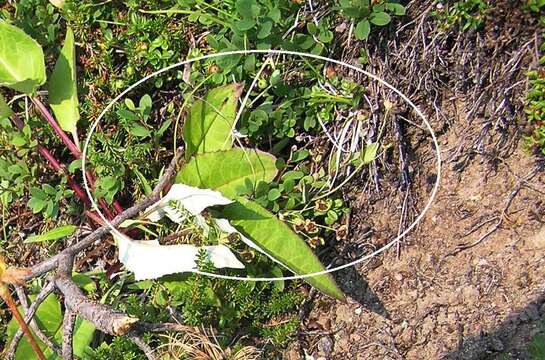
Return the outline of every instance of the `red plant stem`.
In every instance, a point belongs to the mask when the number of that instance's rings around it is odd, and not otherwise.
[[[50,113],[42,102],[38,98],[34,97],[31,100],[47,122],[49,123],[55,132],[73,155],[77,159],[81,159],[81,153],[80,149],[76,146],[68,136],[61,128],[57,122]]]
[[[82,154],[80,150],[62,129],[47,108],[37,97],[33,97],[31,100],[41,114],[52,127],[55,132],[76,159],[81,159]],[[124,211],[123,207],[114,198],[113,205],[115,212],[114,214],[110,209],[104,199],[99,199],[98,201],[107,218],[111,220],[115,217],[115,215]],[[94,187],[95,179],[91,171],[90,170],[85,173],[91,187]]]
[[[92,212],[88,210],[86,211],[85,212],[86,216],[87,216],[97,223],[98,224],[102,226],[106,225],[105,224],[103,220],[99,216]]]
[[[78,198],[83,201],[86,206],[90,206],[91,203],[83,189],[77,184],[73,178],[67,171],[53,155],[49,150],[41,145],[38,145],[38,151],[50,164],[56,171],[63,172],[67,179],[68,185],[74,192]],[[12,117],[13,122],[19,130],[23,130],[24,125],[20,119],[14,114]]]
[[[34,338],[21,314],[20,313],[11,295],[7,289],[4,284],[0,284],[0,296],[2,297],[10,311],[27,337],[30,344],[37,356],[41,360],[47,360],[41,349]]]
[[[87,206],[91,206],[91,202],[82,188],[75,182],[73,178],[66,170],[53,156],[47,149],[40,145],[39,144],[38,149],[39,153],[46,158],[53,168],[57,171],[63,172],[66,177],[67,177],[67,181],[69,186],[74,192],[79,199]]]

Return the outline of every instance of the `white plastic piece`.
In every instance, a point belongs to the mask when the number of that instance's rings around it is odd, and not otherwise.
[[[174,201],[178,202],[192,215],[199,215],[205,208],[216,205],[226,205],[232,203],[233,201],[224,197],[220,192],[208,189],[201,189],[182,184],[174,184],[166,195],[158,202],[145,211],[150,212],[147,217],[151,221],[157,222],[165,215],[173,221],[180,224],[183,220],[178,210],[170,206],[168,202]]]
[[[150,279],[155,279],[165,275],[177,273],[198,271],[196,260],[199,250],[202,249],[206,251],[209,259],[217,269],[224,268],[244,269],[244,266],[228,248],[224,245],[200,247],[185,244],[177,245],[161,245],[158,240],[133,240],[125,235],[121,236],[113,234],[118,246],[118,255],[120,262],[124,264],[128,271],[134,272],[136,281]]]

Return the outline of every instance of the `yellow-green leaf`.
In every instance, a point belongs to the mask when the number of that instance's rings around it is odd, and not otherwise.
[[[46,75],[43,51],[39,44],[22,30],[0,19],[0,86],[5,86],[28,95],[32,95],[38,87],[46,82]]]
[[[201,100],[197,100],[191,108],[183,129],[183,137],[186,145],[185,154],[188,160],[193,154],[231,149],[233,142],[232,130],[236,115],[237,101],[242,89],[241,84],[231,84],[225,86],[219,87],[212,90]]]
[[[46,232],[42,234],[38,235],[29,236],[28,238],[24,240],[24,243],[28,243],[43,242],[55,240],[68,236],[74,233],[77,228],[75,225],[65,225],[53,229]]]
[[[176,182],[204,189],[211,189],[216,190],[229,198],[246,193],[254,189],[257,182],[261,180],[268,182],[272,181],[276,175],[277,171],[275,164],[276,158],[271,155],[257,150],[238,148],[228,150],[209,153],[199,154],[195,156],[181,169],[176,178]]]
[[[75,55],[74,35],[71,28],[67,28],[66,38],[62,49],[55,66],[48,84],[49,100],[50,105],[60,125],[63,130],[74,134],[76,131],[76,126],[80,117],[78,103],[77,90]]]
[[[278,219],[271,213],[256,203],[246,199],[238,197],[235,202],[224,207],[221,213],[237,230],[254,241],[262,250],[279,261],[290,270],[299,275],[303,275],[323,271],[324,267],[307,244],[283,222]],[[324,293],[339,300],[344,300],[345,296],[337,286],[329,274],[324,274],[303,279]]]

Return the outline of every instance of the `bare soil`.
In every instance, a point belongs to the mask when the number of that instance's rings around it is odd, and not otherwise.
[[[526,349],[531,338],[542,329],[545,313],[545,176],[543,162],[522,150],[520,140],[523,133],[523,98],[528,85],[524,73],[537,64],[535,46],[542,31],[531,18],[521,12],[521,2],[499,0],[487,14],[486,26],[479,31],[440,33],[428,14],[434,7],[434,1],[412,1],[409,7],[410,23],[399,24],[396,34],[385,34],[382,41],[370,50],[370,69],[410,96],[427,115],[438,135],[444,161],[439,191],[432,207],[417,227],[396,247],[354,268],[339,272],[335,277],[349,297],[348,303],[335,303],[319,295],[312,303],[308,312],[302,314],[303,322],[297,341],[286,351],[286,359],[530,359]],[[381,247],[396,236],[420,211],[429,196],[435,177],[434,158],[430,141],[413,128],[405,127],[404,137],[408,150],[406,155],[396,150],[387,164],[377,165],[379,176],[368,175],[345,190],[352,207],[350,244],[337,246],[343,263]],[[410,186],[407,194],[400,184],[403,160],[409,163]],[[357,57],[354,51],[343,50],[343,58],[349,61]],[[379,99],[392,94],[372,89]],[[391,139],[400,141],[393,128],[388,126]],[[375,190],[376,178],[381,186]]]
[[[351,298],[347,304],[332,304],[326,300],[318,300],[310,313],[307,324],[327,324],[318,331],[310,331],[303,337],[303,349],[316,358],[335,359],[477,359],[494,358],[502,352],[512,359],[525,359],[524,346],[541,329],[541,318],[545,312],[544,297],[545,271],[544,263],[545,236],[543,195],[533,190],[543,188],[545,174],[540,172],[527,181],[523,180],[535,165],[526,153],[517,152],[496,171],[490,174],[487,165],[474,163],[460,173],[447,168],[442,178],[440,191],[434,204],[417,229],[405,240],[398,259],[395,249],[358,267],[354,273],[346,272],[338,277],[345,281],[344,290],[349,292]],[[493,229],[512,194],[522,181],[523,185],[513,199],[498,229],[473,247],[457,252],[462,245],[474,242]],[[388,212],[371,221],[377,224],[391,223]],[[517,178],[512,174],[520,174],[521,178]]]

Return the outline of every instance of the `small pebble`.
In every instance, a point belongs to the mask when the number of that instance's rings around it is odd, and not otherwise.
[[[356,308],[358,309],[354,309],[356,310],[354,311],[356,315],[361,315],[362,311],[362,309],[360,308]]]

